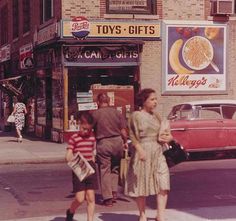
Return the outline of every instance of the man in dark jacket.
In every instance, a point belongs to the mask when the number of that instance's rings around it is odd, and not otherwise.
[[[98,109],[93,114],[95,122],[95,132],[97,143],[97,158],[99,166],[100,173],[101,189],[103,200],[103,204],[106,206],[112,206],[115,199],[117,195],[118,181],[119,176],[118,169],[123,152],[124,145],[126,145],[127,141],[127,124],[125,119],[121,113],[114,108],[109,106],[109,98],[106,93],[102,93],[97,96]]]

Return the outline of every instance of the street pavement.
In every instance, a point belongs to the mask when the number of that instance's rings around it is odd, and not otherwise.
[[[17,143],[13,132],[8,132],[8,133],[0,131],[0,165],[6,164],[47,163],[65,162],[64,157],[66,144],[60,144],[42,140],[38,138],[25,136],[22,143]],[[236,221],[236,206],[224,206],[220,207],[208,207],[177,209],[167,209],[166,216],[168,221]],[[138,213],[134,205],[134,210],[124,211],[114,211],[110,208],[104,207],[104,211],[96,212],[94,221],[138,221]],[[61,221],[65,220],[65,214],[54,214],[56,215],[43,217],[33,217],[29,218],[6,220],[9,221]],[[86,221],[86,211],[82,211],[84,212],[75,214],[74,221]],[[155,210],[147,208],[146,213],[149,221],[155,221]]]

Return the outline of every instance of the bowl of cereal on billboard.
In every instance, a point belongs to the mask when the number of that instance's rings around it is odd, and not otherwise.
[[[194,70],[201,70],[209,66],[213,58],[214,53],[213,48],[211,43],[207,38],[200,36],[196,36],[192,37],[186,41],[183,47],[182,54],[183,59],[187,66]]]

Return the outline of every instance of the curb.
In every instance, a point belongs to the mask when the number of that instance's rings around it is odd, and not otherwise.
[[[36,160],[31,159],[11,160],[12,161],[6,160],[7,161],[3,160],[0,160],[0,165],[8,165],[19,164],[17,165],[24,164],[45,164],[62,163],[66,163],[65,159],[61,158],[60,159],[56,158],[52,158],[48,159],[34,159]]]

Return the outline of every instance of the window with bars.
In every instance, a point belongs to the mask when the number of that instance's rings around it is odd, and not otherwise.
[[[18,38],[19,34],[19,7],[18,0],[13,0],[13,4],[12,17],[13,21],[12,26],[13,39]]]
[[[23,0],[23,33],[25,33],[29,31],[30,31],[30,2],[32,1],[28,0]]]
[[[156,0],[107,0],[106,3],[106,13],[109,14],[156,14]]]
[[[8,41],[8,6],[7,4],[3,6],[0,11],[0,34],[1,32],[0,37],[0,41],[1,45],[3,45],[7,43]]]
[[[51,17],[52,19],[54,15],[53,12],[53,0],[40,0],[40,23],[42,24],[47,21],[51,19]]]

